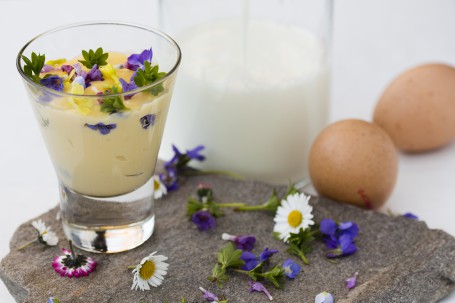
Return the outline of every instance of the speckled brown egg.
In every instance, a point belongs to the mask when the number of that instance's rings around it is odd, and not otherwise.
[[[368,208],[378,208],[386,202],[392,191],[396,181],[398,165],[396,148],[388,135],[378,125],[359,120],[349,119],[332,124],[322,131],[316,139],[310,151],[309,162],[309,169],[312,182],[319,194],[341,202],[345,202]]]
[[[442,64],[426,64],[411,69],[398,76],[386,89],[378,102],[374,112],[374,122],[382,127],[389,135],[400,150],[407,152],[421,152],[442,147],[455,139],[455,68]]]

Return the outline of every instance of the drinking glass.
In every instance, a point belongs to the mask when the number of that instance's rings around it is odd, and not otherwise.
[[[61,219],[66,236],[78,247],[88,251],[112,253],[128,250],[138,246],[147,240],[153,233],[155,219],[153,195],[154,190],[153,175],[181,55],[179,46],[163,32],[138,25],[108,22],[69,25],[48,31],[29,41],[20,51],[17,57],[17,68],[22,77],[43,137],[59,181]],[[151,48],[153,53],[152,65],[159,64],[159,70],[168,73],[157,81],[128,92],[118,93],[112,88],[103,94],[89,95],[79,95],[60,92],[36,83],[24,73],[22,56],[31,57],[32,52],[45,54],[46,59],[71,58],[81,57],[81,50],[96,49],[101,46],[105,51],[122,53],[127,55],[140,53]],[[107,112],[101,111],[100,104],[121,99],[129,110]]]
[[[308,155],[313,140],[328,123],[330,86],[330,52],[333,0],[161,0],[160,5],[160,27],[174,36],[185,55],[176,85],[175,93],[169,114],[169,124],[163,138],[164,147],[173,144],[189,149],[200,144],[205,145],[207,160],[194,166],[208,170],[227,170],[252,178],[275,184],[286,184],[303,180],[308,176]],[[171,148],[160,150],[160,157],[167,158],[171,157]]]

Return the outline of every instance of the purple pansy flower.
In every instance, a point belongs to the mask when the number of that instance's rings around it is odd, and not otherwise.
[[[357,248],[353,241],[358,234],[359,229],[356,223],[350,222],[344,222],[337,224],[334,220],[330,219],[323,219],[320,223],[320,230],[324,235],[323,240],[327,248],[331,249],[326,254],[327,258],[332,258],[352,254],[356,252]]]
[[[415,215],[409,212],[406,213],[401,216],[411,219],[416,220],[418,220],[418,216]]]
[[[156,115],[154,114],[148,114],[140,118],[140,122],[142,126],[143,129],[147,129],[149,126],[153,126],[155,123],[156,119]]]
[[[228,241],[232,241],[237,249],[240,249],[244,251],[251,251],[254,247],[255,241],[256,243],[256,239],[254,236],[240,235],[236,236],[225,233],[222,234],[222,239]]]
[[[333,242],[330,242],[330,247],[326,244],[328,248],[332,248],[326,254],[327,259],[328,258],[333,258],[343,256],[350,255],[356,252],[357,248],[352,239],[349,235],[345,234],[346,235],[341,235],[338,239],[338,243],[336,243],[336,247],[332,249],[333,245]]]
[[[205,211],[198,211],[192,215],[191,221],[196,224],[199,230],[201,231],[205,231],[216,226],[216,222],[215,219],[209,212]]]
[[[268,300],[273,300],[273,298],[266,288],[265,288],[263,284],[259,282],[255,282],[251,281],[248,283],[250,284],[250,288],[249,291],[252,292],[262,292],[270,299]]]
[[[63,79],[60,77],[56,75],[52,75],[48,77],[46,77],[40,80],[40,84],[49,88],[59,91],[63,91]]]
[[[87,87],[90,86],[90,82],[95,81],[103,81],[104,79],[100,70],[99,70],[97,65],[95,64],[91,69],[86,75],[85,79],[85,83]]]
[[[143,67],[146,60],[147,61],[151,62],[152,61],[153,53],[152,48],[143,51],[139,54],[133,54],[128,57],[125,66],[128,69],[135,71],[139,68]]]
[[[247,251],[243,251],[240,257],[240,259],[244,261],[246,263],[240,269],[248,271],[254,269],[259,263],[258,259],[255,254],[252,253]]]
[[[261,253],[259,257],[260,262],[264,262],[266,261],[272,256],[277,253],[278,253],[278,250],[269,250],[267,246],[262,253],[261,251]]]
[[[98,131],[103,135],[106,135],[110,133],[110,131],[116,128],[116,124],[108,124],[100,123],[92,125],[87,123],[83,126],[85,126],[93,130]]]
[[[357,280],[358,272],[356,272],[353,277],[351,277],[345,280],[345,284],[348,289],[353,289],[356,285]]]
[[[65,72],[69,75],[72,71],[74,68],[73,66],[69,65],[62,65],[60,68],[61,70]]]
[[[122,91],[124,92],[128,92],[134,90],[138,88],[134,81],[132,81],[129,83],[124,80],[125,79],[120,78],[119,80],[122,86]],[[132,98],[135,94],[127,94],[129,95],[125,95],[125,99],[128,100]]]
[[[283,262],[282,268],[284,269],[284,273],[288,278],[293,279],[295,278],[300,271],[301,269],[299,265],[294,262],[290,259],[287,260]]]
[[[82,66],[78,63],[74,64],[73,67],[74,67],[76,76],[80,76],[81,77],[85,80],[87,76],[87,75],[86,71],[82,69]]]
[[[214,294],[208,291],[201,287],[198,288],[203,292],[204,298],[205,299],[210,302],[215,302],[219,301],[218,297]]]

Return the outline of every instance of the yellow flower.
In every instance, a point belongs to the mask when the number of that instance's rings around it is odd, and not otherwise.
[[[88,115],[90,113],[91,109],[93,106],[92,100],[88,98],[86,98],[70,97],[70,102],[78,111],[79,112],[84,115]],[[84,86],[79,83],[75,80],[71,85],[71,86],[70,94],[83,95],[85,90]]]
[[[50,60],[46,62],[47,65],[54,66],[54,67],[63,63],[67,61],[65,58],[59,58],[61,59]]]
[[[123,92],[122,91],[122,86],[117,75],[116,76],[116,71],[114,67],[110,64],[108,64],[106,65],[98,67],[102,74],[104,79],[111,79],[114,81],[115,85],[118,89],[119,93]]]

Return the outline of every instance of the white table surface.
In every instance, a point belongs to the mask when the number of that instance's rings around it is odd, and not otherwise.
[[[19,224],[48,210],[57,204],[57,181],[15,64],[16,54],[26,41],[45,30],[68,23],[98,20],[116,20],[140,23],[156,27],[156,2],[143,0],[133,1],[89,1],[85,0],[66,2],[51,0],[0,0],[0,54],[3,62],[0,83],[2,90],[0,117],[0,133],[1,137],[0,152],[0,258],[9,252],[8,241]],[[411,66],[426,62],[446,62],[455,65],[455,0],[339,0],[335,5],[331,121],[347,118],[371,119],[373,109],[379,95],[390,80],[400,72]],[[455,142],[446,148],[430,153],[419,155],[400,155],[399,176],[394,192],[385,207],[397,213],[414,212],[432,228],[441,229],[455,236]],[[0,303],[15,302],[4,286],[0,282]],[[442,302],[455,302],[454,293]],[[126,7],[124,3],[129,3],[132,7]]]

